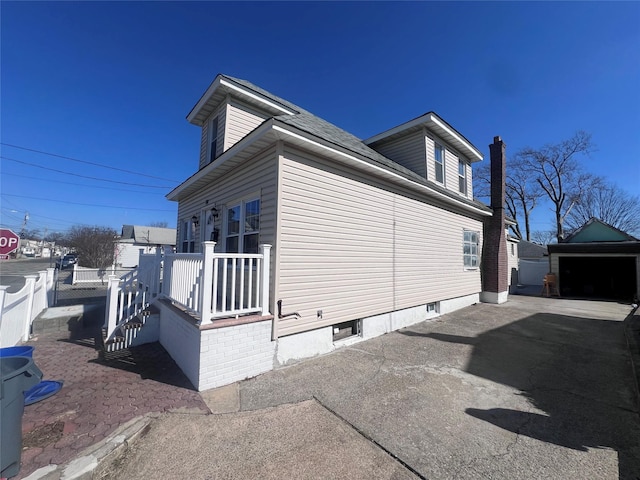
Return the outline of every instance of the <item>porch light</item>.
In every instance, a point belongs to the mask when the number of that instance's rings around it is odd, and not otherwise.
[[[199,220],[197,216],[195,215],[194,214],[191,218],[192,224],[196,227],[198,227],[199,223]]]

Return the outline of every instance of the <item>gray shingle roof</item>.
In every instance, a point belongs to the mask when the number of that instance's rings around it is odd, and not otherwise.
[[[257,93],[273,102],[280,104],[299,113],[292,115],[281,115],[273,117],[277,120],[307,133],[357,154],[373,164],[398,174],[408,179],[429,187],[448,197],[486,211],[492,211],[487,205],[477,200],[469,200],[434,183],[427,180],[419,175],[388,158],[368,146],[360,139],[352,134],[288,101],[272,94],[248,81],[224,75],[223,77]]]

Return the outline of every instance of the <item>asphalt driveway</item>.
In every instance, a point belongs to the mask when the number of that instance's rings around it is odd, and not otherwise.
[[[150,431],[132,447],[124,462],[117,464],[117,474],[126,478],[156,478],[164,472],[179,478],[398,478],[459,479],[640,478],[640,418],[637,410],[631,363],[621,323],[630,311],[630,306],[616,303],[514,296],[504,305],[481,304],[319,357],[301,362],[204,395],[213,411],[237,411],[233,413],[194,417],[163,414],[152,421]],[[225,403],[227,410],[216,410],[216,402]]]

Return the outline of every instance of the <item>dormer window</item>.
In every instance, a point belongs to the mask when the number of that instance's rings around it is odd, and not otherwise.
[[[217,152],[218,127],[218,116],[216,115],[210,120],[209,129],[209,163],[213,162],[217,156],[216,152]]]
[[[466,169],[466,165],[464,161],[460,160],[459,159],[458,164],[459,191],[460,193],[466,196],[467,194],[467,188]]]
[[[435,178],[438,183],[444,183],[444,148],[440,145],[436,143],[435,146],[434,156],[435,158]]]

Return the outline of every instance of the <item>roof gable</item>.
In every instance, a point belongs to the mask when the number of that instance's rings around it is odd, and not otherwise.
[[[592,216],[592,218],[566,238],[563,243],[581,243],[604,242],[637,241],[637,239],[626,233]]]

